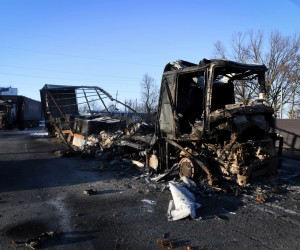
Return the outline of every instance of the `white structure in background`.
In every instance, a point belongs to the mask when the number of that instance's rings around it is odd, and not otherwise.
[[[0,87],[0,95],[18,95],[18,90],[17,88],[7,87]]]

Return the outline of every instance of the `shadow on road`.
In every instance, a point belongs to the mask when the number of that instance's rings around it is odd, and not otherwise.
[[[64,232],[55,237],[54,238],[44,242],[43,241],[39,249],[52,248],[50,247],[61,246],[65,246],[70,244],[74,244],[84,242],[88,242],[97,238],[99,237],[95,234],[99,231],[71,231],[69,232]]]
[[[102,168],[101,172],[97,167],[100,163],[94,159],[84,159],[79,156],[63,157],[63,153],[66,147],[54,138],[34,138],[29,134],[35,131],[0,131],[0,193],[33,189],[50,188],[68,186],[96,181],[102,181],[114,178],[127,178],[126,171],[131,169],[124,166],[119,163],[111,164],[102,163]]]
[[[93,161],[85,160],[77,157],[75,158],[66,158],[44,159],[33,160],[15,161],[0,161],[0,192],[8,192],[32,189],[49,188],[60,187],[92,182],[93,181],[102,181],[114,178],[123,178],[118,171],[108,171],[104,172],[90,171],[88,170],[94,168],[95,162]]]

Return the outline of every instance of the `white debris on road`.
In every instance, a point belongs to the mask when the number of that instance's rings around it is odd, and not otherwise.
[[[156,203],[156,201],[145,199],[143,199],[142,202],[145,203],[152,205],[155,205]]]
[[[192,193],[186,188],[185,187],[176,185],[174,182],[169,182],[169,187],[173,198],[174,199],[169,202],[168,213],[168,219],[172,221],[179,220],[185,218],[189,216],[194,219],[196,216],[196,209],[200,208],[201,206],[200,204],[195,201],[195,197],[193,193]]]
[[[187,177],[186,176],[182,176],[180,179],[185,185],[187,188],[196,188],[197,186],[195,182],[191,180]]]
[[[37,132],[35,133],[31,133],[30,136],[35,137],[49,137],[49,133],[47,132]]]
[[[145,164],[136,160],[132,160],[132,163],[138,167],[142,168],[146,165]]]
[[[154,206],[155,206],[157,202],[152,200],[144,199],[142,200],[141,200],[143,204],[142,209],[143,210],[150,213],[153,213],[155,210]]]

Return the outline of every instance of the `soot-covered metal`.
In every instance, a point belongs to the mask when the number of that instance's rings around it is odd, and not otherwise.
[[[180,175],[194,178],[205,177],[210,185],[221,180],[232,180],[242,186],[257,178],[268,178],[276,175],[281,162],[282,137],[270,132],[274,124],[274,111],[266,102],[265,73],[267,69],[264,65],[250,64],[243,64],[235,62],[222,60],[208,60],[204,59],[198,64],[182,61],[167,64],[163,74],[160,92],[155,138],[149,151],[149,158],[156,158],[158,163],[157,170],[162,171],[170,169],[175,163],[179,163],[180,169]],[[251,99],[238,99],[237,93],[241,88],[251,94]]]

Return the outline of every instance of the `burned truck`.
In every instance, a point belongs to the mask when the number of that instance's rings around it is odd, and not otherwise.
[[[180,175],[195,179],[200,178],[205,178],[210,185],[222,180],[232,181],[242,186],[246,185],[251,181],[259,178],[270,179],[276,175],[281,162],[281,156],[282,140],[280,136],[270,133],[271,129],[274,125],[274,110],[267,104],[266,99],[265,73],[267,69],[264,65],[252,64],[245,64],[223,60],[212,60],[202,59],[199,64],[195,64],[181,60],[166,65],[162,78],[159,101],[155,135],[148,153],[148,167],[156,168],[161,172],[169,170],[178,162]],[[248,94],[251,98],[245,98]]]
[[[0,95],[0,129],[8,129],[17,128],[21,130],[31,127],[38,127],[39,123],[42,118],[41,107],[41,102],[37,101],[24,96],[14,95]]]
[[[10,101],[8,100],[0,100],[0,129],[12,129],[13,127],[13,120],[12,105]]]

